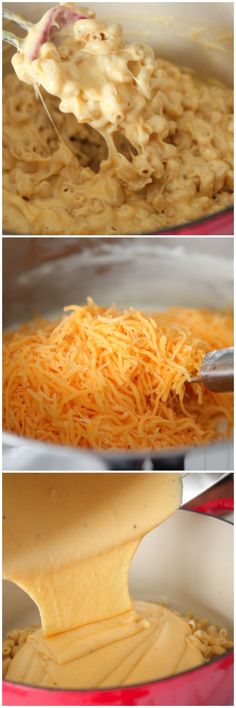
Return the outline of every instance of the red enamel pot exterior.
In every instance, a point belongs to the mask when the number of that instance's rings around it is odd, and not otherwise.
[[[228,655],[200,668],[166,680],[126,688],[96,691],[64,691],[44,690],[15,685],[5,682],[3,688],[3,705],[60,706],[127,706],[140,705],[149,706],[216,705],[233,705],[233,655],[231,651]]]
[[[226,235],[234,235],[234,213],[233,208],[225,211],[195,222],[187,224],[171,229],[167,229],[162,232],[158,232],[158,235],[179,235],[194,236],[199,235],[203,236]]]

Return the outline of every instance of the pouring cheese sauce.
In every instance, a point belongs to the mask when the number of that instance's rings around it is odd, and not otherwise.
[[[12,63],[17,76],[25,84],[22,88],[15,77],[6,77],[4,95],[5,106],[4,113],[4,223],[6,228],[21,233],[46,234],[141,233],[197,218],[231,205],[233,197],[233,109],[231,90],[215,81],[204,82],[188,71],[157,57],[150,45],[125,42],[121,24],[108,25],[97,20],[91,11],[81,9],[79,19],[50,34],[48,20],[54,8],[30,29],[20,51],[13,56]],[[32,85],[43,87],[47,93],[46,102],[63,139],[59,139],[42,106],[34,99]],[[96,156],[94,171],[94,147]]]
[[[181,483],[179,473],[59,474],[11,474],[3,474],[4,524],[4,577],[14,581],[32,597],[41,612],[42,628],[34,632],[12,660],[6,675],[7,679],[36,685],[66,688],[85,688],[123,685],[156,679],[202,664],[204,660],[200,650],[190,642],[191,631],[186,621],[175,613],[155,603],[131,600],[128,587],[128,574],[131,561],[140,541],[149,530],[158,525],[176,510],[181,503]]]

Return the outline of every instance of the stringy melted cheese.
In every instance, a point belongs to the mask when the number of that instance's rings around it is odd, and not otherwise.
[[[153,49],[147,45],[125,42],[121,25],[108,26],[93,18],[81,20],[55,34],[52,41],[42,44],[38,58],[32,61],[28,57],[37,35],[37,24],[28,34],[21,51],[15,54],[11,62],[20,81],[40,86],[57,99],[46,95],[46,103],[64,140],[59,139],[42,106],[36,99],[31,86],[22,85],[12,76],[5,78],[4,85],[4,224],[6,230],[18,233],[47,234],[88,234],[141,233],[192,220],[231,206],[233,198],[233,113],[232,90],[215,81],[204,82],[185,69],[181,69],[155,55]]]

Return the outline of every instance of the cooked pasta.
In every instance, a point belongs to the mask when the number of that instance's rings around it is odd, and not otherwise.
[[[5,676],[13,658],[20,649],[26,642],[29,635],[30,635],[39,628],[39,625],[32,625],[24,629],[12,630],[8,632],[5,639],[3,639],[2,646],[2,670],[3,678]]]
[[[5,334],[3,346],[3,429],[28,437],[66,445],[108,449],[153,449],[203,444],[229,437],[233,423],[233,393],[219,394],[209,391],[200,384],[189,383],[192,376],[199,372],[203,356],[211,350],[231,346],[233,338],[233,319],[231,314],[194,309],[174,308],[157,314],[149,315],[131,308],[123,311],[112,308],[100,308],[89,297],[87,305],[66,307],[66,315],[56,322],[39,320]]]
[[[204,216],[233,205],[233,91],[214,80],[204,80],[156,55],[149,45],[125,42],[121,25],[109,26],[95,19],[93,13],[86,11],[88,18],[79,20],[42,44],[38,58],[29,59],[27,52],[33,41],[37,27],[28,36],[22,50],[13,56],[14,69],[21,81],[44,87],[47,106],[63,139],[56,133],[40,101],[34,95],[33,87],[22,83],[13,75],[4,79],[4,228],[10,232],[34,234],[101,234],[150,232]]]

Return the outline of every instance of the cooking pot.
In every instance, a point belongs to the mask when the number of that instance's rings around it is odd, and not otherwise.
[[[192,69],[202,76],[211,76],[231,85],[233,81],[233,3],[229,2],[193,3],[177,2],[159,3],[102,3],[89,3],[89,7],[94,10],[99,18],[109,23],[120,22],[124,26],[126,36],[128,41],[139,41],[151,44],[161,57]],[[208,217],[186,224],[170,227],[157,233],[187,235],[230,235],[234,234],[233,225],[233,209],[230,208]],[[22,15],[26,18],[34,22],[38,20],[46,10],[59,3],[23,2],[4,3],[5,7]]]
[[[184,613],[191,611],[199,617],[207,617],[210,622],[226,627],[231,637],[233,630],[233,526],[230,522],[191,511],[179,510],[158,528],[149,533],[141,543],[132,563],[130,575],[130,590],[133,598],[164,602]],[[3,705],[54,705],[58,706],[81,705],[233,705],[233,651],[231,650],[202,667],[160,680],[123,688],[88,690],[61,690],[40,688],[3,681]],[[33,602],[24,592],[9,581],[4,582],[4,634],[11,629],[23,628],[32,623],[39,622],[38,612]]]
[[[6,238],[3,243],[4,279],[4,326],[9,327],[28,320],[39,312],[45,315],[61,312],[64,305],[85,303],[87,296],[92,296],[100,305],[109,306],[115,302],[119,308],[132,306],[151,311],[175,305],[191,307],[228,308],[233,303],[233,241],[229,238],[207,239],[169,238],[164,239],[140,238],[68,238]],[[139,469],[198,469],[229,470],[234,468],[231,443],[217,443],[200,448],[141,451],[95,451],[58,446],[20,438],[15,435],[4,433],[4,469],[34,470]]]

